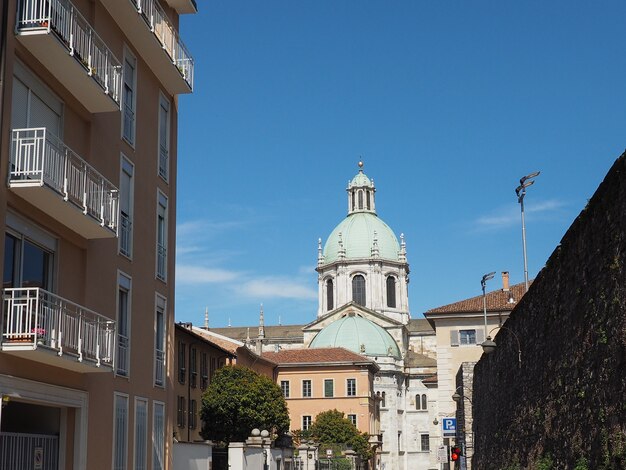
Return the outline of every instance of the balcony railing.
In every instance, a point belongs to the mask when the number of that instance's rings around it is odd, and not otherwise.
[[[13,130],[11,159],[9,173],[9,184],[10,188],[19,187],[47,186],[62,196],[64,200],[70,202],[111,232],[116,236],[118,227],[118,189],[77,154],[66,146],[62,141],[44,128],[34,128]]]
[[[77,304],[39,288],[8,288],[3,290],[3,316],[2,347],[3,351],[43,348],[56,351],[59,356],[69,355],[75,357],[78,362],[90,361],[97,367],[104,366],[113,367],[114,359],[116,325],[114,321]]]
[[[165,354],[164,351],[156,349],[155,352],[155,384],[160,386],[164,385],[165,358]]]
[[[113,99],[119,108],[120,101],[122,68],[120,62],[113,54],[74,5],[67,0],[21,0],[18,7],[18,16],[16,26],[17,32],[21,35],[30,35],[43,33],[53,33],[68,51],[102,89],[107,94]]]
[[[120,231],[119,235],[120,241],[120,252],[124,255],[130,257],[131,255],[132,226],[132,223],[128,215],[127,215],[122,212],[120,215]]]
[[[157,38],[165,51],[169,56],[173,63],[178,69],[188,86],[193,90],[194,61],[181,39],[176,29],[174,28],[157,0],[129,0],[135,6],[146,22],[150,29]]]
[[[166,280],[166,247],[160,243],[157,243],[157,278],[162,280]]]

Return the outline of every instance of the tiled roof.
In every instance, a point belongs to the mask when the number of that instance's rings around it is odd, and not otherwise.
[[[226,344],[215,337],[202,334],[202,330],[195,328],[189,328],[180,323],[175,324],[175,328],[185,332],[190,335],[226,353],[234,356],[235,350],[231,347],[226,347]]]
[[[236,349],[244,344],[241,342],[224,337],[221,335],[216,334],[211,331],[204,330],[203,328],[193,327],[193,332],[199,335],[204,339],[236,355]]]
[[[266,339],[284,339],[299,340],[303,341],[303,334],[302,329],[304,325],[277,325],[273,326],[264,326]],[[258,335],[258,325],[245,327],[210,328],[209,330],[218,334],[241,341],[245,341],[248,335],[248,330],[251,339],[256,339]]]
[[[435,334],[434,330],[432,326],[428,320],[420,318],[421,319],[411,319],[407,325],[406,325],[410,333],[430,333]]]
[[[438,377],[435,373],[435,375],[426,378],[422,380],[423,383],[428,384],[436,384],[438,381]]]
[[[436,367],[438,362],[434,359],[419,353],[412,351],[408,351],[405,359],[405,363],[408,367],[412,368],[423,367]]]
[[[308,364],[315,363],[324,364],[335,363],[356,362],[360,363],[367,362],[374,364],[375,363],[366,357],[355,353],[343,348],[313,348],[309,349],[288,349],[277,352],[263,352],[261,356],[279,364]]]
[[[509,291],[499,290],[486,293],[486,301],[487,311],[512,311],[525,293],[525,286],[523,282],[510,287]],[[437,313],[470,313],[483,311],[483,295],[474,297],[457,302],[432,309],[427,311],[425,315]]]

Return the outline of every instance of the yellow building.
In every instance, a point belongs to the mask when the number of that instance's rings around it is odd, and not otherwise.
[[[6,0],[1,3],[0,98],[0,226],[4,239],[1,251],[3,295],[0,335],[0,449],[0,468],[35,468],[79,470],[171,469],[173,380],[175,204],[176,200],[177,94],[192,92],[194,63],[178,34],[179,14],[196,12],[195,0]]]

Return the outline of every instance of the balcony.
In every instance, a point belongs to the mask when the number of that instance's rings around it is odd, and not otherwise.
[[[157,0],[102,0],[102,2],[139,54],[172,95],[191,93],[193,88],[194,61]]]
[[[197,8],[196,0],[166,0],[167,3],[179,13],[177,14],[182,14],[197,13],[198,9]]]
[[[116,237],[118,228],[118,189],[54,135],[45,128],[13,129],[9,178],[9,187],[18,195],[87,239],[107,238]]]
[[[0,345],[3,352],[31,360],[82,373],[97,372],[109,372],[113,371],[116,330],[116,325],[114,321],[70,301],[39,288],[3,288],[2,336]]]
[[[85,107],[90,113],[120,111],[121,76],[122,72],[121,64],[77,9],[67,0],[21,0],[18,5],[16,31],[18,39]]]

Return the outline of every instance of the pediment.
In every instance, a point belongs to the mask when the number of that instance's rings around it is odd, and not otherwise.
[[[377,312],[354,302],[350,302],[341,306],[308,324],[303,327],[303,332],[317,332],[335,321],[340,319],[348,315],[357,315],[369,320],[385,329],[403,327],[402,323],[387,317]]]

